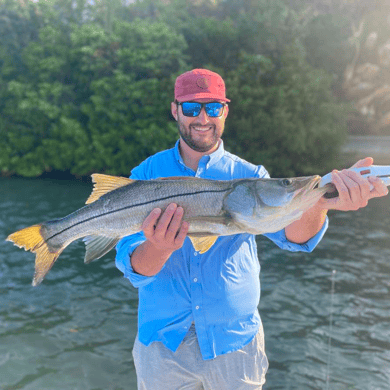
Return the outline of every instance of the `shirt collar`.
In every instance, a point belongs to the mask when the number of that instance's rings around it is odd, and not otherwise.
[[[209,160],[207,165],[210,166],[215,164],[223,157],[225,152],[224,148],[224,144],[222,138],[220,141],[220,144],[217,150],[209,155]]]
[[[223,140],[221,138],[220,143],[218,149],[212,153],[201,158],[207,158],[207,165],[208,167],[215,164],[223,157],[225,152]],[[185,166],[185,164],[180,154],[179,145],[180,140],[177,140],[177,141],[174,148],[174,154],[177,161],[181,164]]]
[[[179,147],[180,138],[176,143],[174,149],[174,153],[176,161],[178,161],[180,164],[185,166],[185,164],[180,154]]]

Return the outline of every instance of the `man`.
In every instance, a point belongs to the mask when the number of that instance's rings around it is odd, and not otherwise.
[[[133,351],[138,380],[138,389],[147,390],[203,389],[218,390],[262,389],[268,364],[264,349],[264,335],[258,308],[260,293],[259,273],[260,269],[254,235],[244,234],[219,238],[209,251],[203,254],[196,252],[187,236],[188,224],[182,220],[183,210],[180,205],[172,204],[166,210],[154,209],[143,223],[142,232],[125,238],[117,245],[116,265],[139,291],[139,309],[138,332]],[[225,180],[252,177],[270,177],[262,166],[255,166],[225,151],[221,137],[229,110],[224,82],[218,74],[204,69],[195,69],[178,76],[175,85],[175,100],[171,105],[171,111],[178,124],[180,138],[173,149],[160,152],[146,160],[132,171],[131,179],[150,179],[173,176],[189,176]],[[292,251],[312,251],[321,239],[327,228],[327,209],[354,210],[366,206],[369,199],[387,194],[387,188],[379,178],[364,178],[350,170],[333,171],[333,181],[339,192],[339,197],[331,200],[322,199],[299,220],[279,232],[265,235],[280,247]],[[359,166],[372,165],[372,158],[367,158],[354,165]]]

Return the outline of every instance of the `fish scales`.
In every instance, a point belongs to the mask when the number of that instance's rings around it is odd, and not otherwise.
[[[42,233],[46,241],[52,249],[60,247],[64,244],[86,236],[99,234],[110,237],[115,237],[133,234],[141,230],[141,225],[149,213],[155,208],[165,209],[170,203],[176,203],[185,209],[184,219],[189,221],[193,217],[215,217],[222,214],[223,200],[227,192],[233,188],[233,182],[202,180],[189,180],[185,186],[182,181],[158,180],[138,181],[110,192],[94,202],[61,219],[47,222],[42,226]],[[205,219],[203,219],[201,227],[195,220],[189,233],[200,233],[204,231],[209,233],[209,229],[205,229]]]

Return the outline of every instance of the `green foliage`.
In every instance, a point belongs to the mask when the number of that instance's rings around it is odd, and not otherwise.
[[[87,126],[91,136],[92,146],[96,153],[89,158],[89,171],[93,169],[113,173],[127,173],[132,166],[165,147],[170,147],[177,136],[176,125],[170,121],[170,103],[173,99],[172,86],[174,82],[171,72],[177,73],[182,67],[181,58],[185,43],[182,37],[173,35],[165,24],[136,20],[132,23],[117,22],[114,26],[113,42],[125,42],[116,50],[115,63],[107,64],[102,60],[101,65],[95,72],[102,72],[102,76],[91,82],[91,96],[88,102],[82,104],[82,111],[89,119]],[[104,57],[102,52],[99,56]]]
[[[338,14],[334,15],[330,14],[320,14],[311,19],[306,26],[303,41],[309,54],[307,57],[309,63],[315,67],[324,69],[337,75],[341,80],[346,67],[352,58],[353,54],[352,47],[349,43],[348,40],[352,34],[350,23],[348,19],[343,15]]]
[[[298,33],[295,14],[285,5],[283,0],[231,0],[219,1],[205,0],[201,1],[173,0],[163,8],[161,8],[162,1],[147,0],[142,2],[146,6],[149,2],[149,16],[165,21],[170,25],[174,25],[177,31],[184,36],[188,45],[187,55],[193,68],[211,66],[226,70],[237,69],[240,53],[245,52],[253,54],[261,54],[274,59],[278,58],[286,45],[291,44]]]
[[[109,34],[97,24],[70,25],[60,29],[48,25],[40,29],[38,40],[29,44],[22,51],[21,58],[27,71],[5,84],[2,94],[2,116],[0,120],[1,141],[0,150],[0,169],[7,174],[14,173],[24,176],[37,176],[50,170],[67,171],[76,175],[87,175],[95,171],[103,171],[115,174],[127,175],[131,167],[137,164],[149,155],[172,145],[177,133],[175,124],[170,121],[169,110],[172,97],[173,72],[178,74],[183,68],[183,51],[186,47],[183,37],[175,35],[165,23],[136,20],[132,23],[116,22],[113,26],[113,33]]]
[[[240,155],[244,155],[252,162],[265,165],[273,176],[287,176],[318,173],[324,173],[330,168],[338,152],[337,146],[341,143],[344,132],[344,115],[341,108],[335,101],[330,92],[331,78],[322,71],[311,68],[305,61],[305,52],[296,44],[286,48],[281,58],[281,70],[277,71],[270,60],[261,56],[247,55],[243,56],[239,71],[228,74],[229,96],[232,101],[225,138],[229,148]]]
[[[225,77],[228,96],[231,100],[225,140],[228,149],[253,162],[265,165],[274,175],[285,176],[324,171],[337,153],[340,142],[345,131],[343,107],[336,103],[331,92],[332,77],[326,73],[309,65],[306,59],[317,52],[310,63],[320,68],[324,56],[337,57],[337,50],[330,44],[323,53],[315,46],[312,37],[332,30],[338,20],[313,17],[305,21],[306,30],[302,30],[301,8],[297,6],[292,9],[287,0],[170,0],[145,0],[126,5],[119,0],[104,0],[93,3],[86,0],[55,0],[35,2],[18,2],[6,0],[0,5],[0,111],[0,173],[27,176],[38,176],[53,170],[84,176],[94,172],[127,175],[132,167],[153,153],[172,146],[177,137],[177,128],[170,112],[175,77],[182,72],[197,67],[205,67],[219,72]],[[305,52],[300,42],[304,42],[310,52]],[[333,72],[333,61],[325,66]],[[339,48],[344,38],[336,41]]]

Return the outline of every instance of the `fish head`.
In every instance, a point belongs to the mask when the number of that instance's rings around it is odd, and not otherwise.
[[[228,194],[224,200],[224,210],[230,215],[234,222],[242,231],[254,234],[260,234],[277,232],[296,220],[300,219],[303,212],[314,206],[328,189],[324,187],[318,188],[321,176],[308,176],[310,177],[286,178],[278,179],[264,178],[245,180],[239,180],[236,184],[233,191]]]
[[[320,199],[320,198],[326,191],[317,188],[321,178],[319,175],[304,177],[268,179],[258,180],[256,183],[256,191],[260,204],[271,207],[283,207],[296,206],[301,203],[316,200],[313,204]]]
[[[301,218],[302,214],[307,210],[314,206],[319,200],[329,189],[324,187],[321,188],[317,187],[322,177],[318,176],[313,176],[283,179],[279,179],[259,180],[256,184],[257,199],[256,216],[257,222],[252,224],[253,230],[257,234],[262,234],[262,232],[267,232],[272,233],[282,229],[291,223]]]

